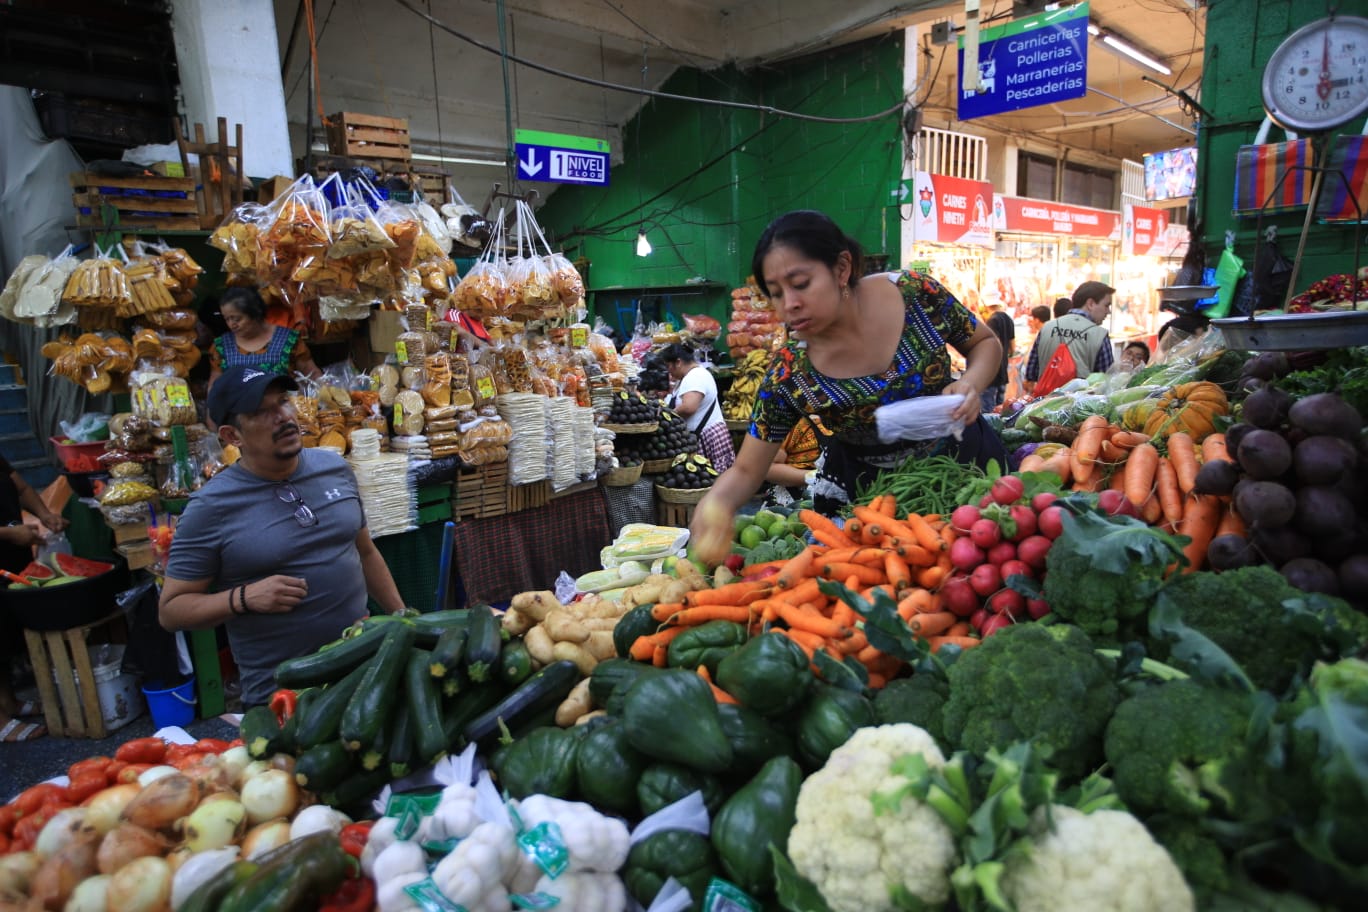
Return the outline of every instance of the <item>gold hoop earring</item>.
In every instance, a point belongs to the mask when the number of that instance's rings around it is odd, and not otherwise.
[[[848,300],[850,296],[850,287],[846,285],[842,287],[842,300]]]

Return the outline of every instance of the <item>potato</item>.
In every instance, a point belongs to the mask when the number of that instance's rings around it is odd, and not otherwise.
[[[540,624],[528,630],[524,637],[524,642],[532,659],[544,666],[549,664],[556,660],[554,652],[554,643],[548,632]]]
[[[501,622],[503,629],[513,636],[522,636],[537,623],[529,616],[514,608],[510,608],[503,615]]]
[[[714,587],[720,587],[729,583],[737,579],[737,575],[724,565],[722,565],[715,570],[713,576],[713,581]]]
[[[608,599],[598,598],[591,602],[587,599],[580,603],[579,617],[583,622],[592,619],[611,619],[615,621],[625,613],[628,607],[618,602]]]
[[[543,590],[516,594],[511,601],[511,607],[518,610],[537,621],[543,620],[550,611],[562,607],[554,592]]]
[[[657,602],[675,604],[683,603],[686,595],[691,591],[688,583],[682,580],[672,580],[662,587]]]
[[[611,632],[617,625],[620,618],[616,617],[596,617],[582,618],[580,622],[592,634],[598,631],[606,631]]]
[[[594,719],[607,716],[606,710],[602,709],[597,709],[578,717],[573,725],[578,726],[587,724]]]
[[[581,643],[588,639],[590,632],[578,619],[565,610],[557,609],[548,613],[541,624],[554,642],[563,642]]]
[[[658,582],[652,582],[649,577],[648,580],[628,588],[619,603],[629,608],[645,604],[652,604],[660,600],[659,594],[665,584]]]
[[[576,643],[562,641],[554,644],[552,652],[554,661],[568,660],[572,661],[583,675],[588,676],[592,674],[598,660],[580,645]]]
[[[675,572],[680,580],[686,582],[692,592],[711,587],[709,581],[689,559],[680,557],[675,566]]]
[[[589,691],[589,678],[585,678],[576,685],[558,707],[554,717],[555,724],[561,727],[568,727],[572,725],[582,716],[588,713],[592,709]]]
[[[598,661],[616,657],[616,649],[613,639],[612,630],[596,630],[591,632],[587,640],[583,643],[583,647]]]

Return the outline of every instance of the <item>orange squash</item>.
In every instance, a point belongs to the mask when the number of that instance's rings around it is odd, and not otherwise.
[[[1177,431],[1186,431],[1198,443],[1215,430],[1214,419],[1229,412],[1229,402],[1224,392],[1217,384],[1207,381],[1195,381],[1174,387],[1158,400],[1153,411],[1145,420],[1144,431],[1149,434],[1166,437]]]

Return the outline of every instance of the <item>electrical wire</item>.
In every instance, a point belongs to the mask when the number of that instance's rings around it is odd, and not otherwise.
[[[902,112],[905,102],[901,101],[896,105],[874,114],[851,118],[837,118],[786,111],[770,106],[682,95],[618,84],[583,76],[554,68],[511,54],[507,54],[457,30],[424,12],[408,0],[394,0],[401,6],[456,38],[487,52],[504,56],[506,60],[549,75],[601,88],[649,97],[736,109],[756,111],[782,117],[822,123],[844,124],[877,121]]]
[[[316,38],[314,42],[315,47],[322,39],[333,14],[338,4],[339,0],[334,0],[327,13],[322,24],[318,29]],[[310,65],[307,61],[295,81],[289,93],[286,97],[287,102],[296,92],[302,79],[309,73]]]
[[[1127,102],[1125,100],[1099,89],[1088,87],[1087,91],[1110,99],[1119,103],[1125,108],[1133,109],[1140,113],[1153,118],[1175,129],[1191,135],[1196,136],[1196,131],[1149,111]]]

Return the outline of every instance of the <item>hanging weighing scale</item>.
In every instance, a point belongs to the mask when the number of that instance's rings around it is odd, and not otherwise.
[[[1287,131],[1308,135],[1317,161],[1324,156],[1328,133],[1368,114],[1368,18],[1332,14],[1296,29],[1277,46],[1264,68],[1261,85],[1263,105],[1270,119]],[[1213,320],[1233,347],[1262,350],[1333,348],[1368,343],[1368,313],[1349,311],[1312,314],[1290,314]],[[1256,236],[1262,241],[1262,211],[1294,170],[1313,171],[1313,185],[1290,279],[1287,301],[1293,296],[1308,233],[1326,174],[1345,183],[1352,199],[1352,190],[1340,170],[1315,165],[1294,166],[1283,172],[1261,210]],[[1355,227],[1354,277],[1358,272],[1360,227]]]

